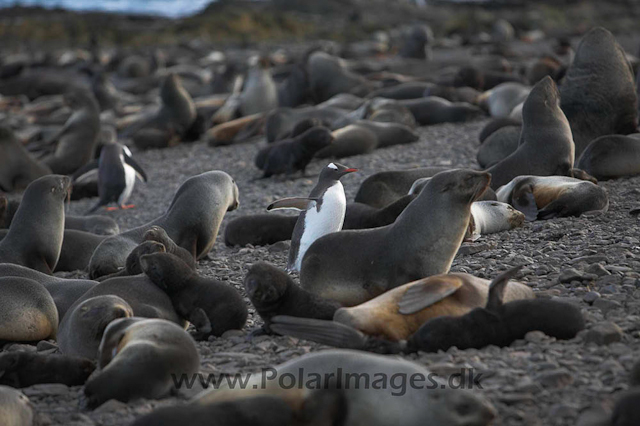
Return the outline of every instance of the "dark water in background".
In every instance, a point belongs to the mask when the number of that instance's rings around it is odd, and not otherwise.
[[[56,7],[75,10],[94,10],[157,15],[173,17],[179,17],[193,14],[198,12],[209,4],[212,0],[0,0],[0,8],[18,5],[25,6],[40,6],[48,8],[54,8]]]

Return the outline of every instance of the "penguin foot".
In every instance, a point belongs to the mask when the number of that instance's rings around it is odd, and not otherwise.
[[[124,210],[128,209],[132,209],[136,207],[135,206],[134,204],[129,204],[131,205],[123,205],[119,207]]]
[[[105,207],[105,210],[108,211],[115,211],[119,209],[118,207]]]

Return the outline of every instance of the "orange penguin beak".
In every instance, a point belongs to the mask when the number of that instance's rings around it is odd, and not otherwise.
[[[346,173],[356,172],[359,170],[356,168],[349,168],[343,171]]]

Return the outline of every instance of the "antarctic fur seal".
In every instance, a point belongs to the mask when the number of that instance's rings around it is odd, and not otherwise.
[[[55,339],[58,331],[58,313],[54,302],[51,296],[44,286],[30,279],[18,277],[2,277],[0,281],[0,292],[3,296],[0,302],[0,341],[27,342],[43,340],[48,338]]]
[[[631,136],[619,135],[606,135],[597,138],[589,143],[582,153],[577,162],[576,168],[583,170],[598,179],[604,180],[640,174],[640,139]]]
[[[34,180],[51,173],[51,169],[47,166],[40,163],[17,141],[14,134],[8,127],[0,126],[0,190],[7,192],[24,189]]]
[[[47,354],[28,352],[5,352],[0,354],[0,384],[17,388],[22,388],[45,383],[60,383],[69,386],[76,386],[83,385],[97,366],[89,359],[56,354]]]

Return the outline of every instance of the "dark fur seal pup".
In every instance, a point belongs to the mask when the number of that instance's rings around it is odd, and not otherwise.
[[[163,228],[159,226],[153,226],[146,231],[143,237],[145,241],[157,242],[163,245],[165,249],[164,251],[178,257],[191,269],[195,271],[196,269],[196,259],[189,251],[179,246],[171,239]]]
[[[535,85],[524,104],[523,111],[524,121],[518,149],[512,154],[487,170],[492,176],[492,188],[496,189],[518,176],[525,175],[548,176],[552,175],[567,176],[573,167],[574,161],[574,143],[568,121],[560,107],[560,101],[558,89],[550,77],[546,77]]]
[[[638,114],[637,97],[634,84],[634,77],[624,51],[618,44],[612,34],[604,28],[598,27],[585,34],[578,47],[575,57],[564,78],[561,88],[561,106],[570,124],[576,146],[576,158],[580,157],[591,141],[603,135],[636,133],[638,125]]]
[[[310,293],[299,287],[287,273],[270,264],[264,262],[260,262],[251,266],[244,280],[245,289],[251,302],[264,322],[264,329],[268,332],[271,318],[277,315],[291,315],[289,316],[332,320],[336,310],[342,307],[339,303],[325,299]]]
[[[44,286],[30,279],[17,277],[5,277],[0,279],[0,293],[2,297],[0,301],[0,341],[27,342],[37,341],[51,338],[55,340],[58,329],[58,313],[54,302],[51,296]]]
[[[73,113],[64,126],[50,141],[57,142],[55,152],[42,160],[55,174],[71,174],[92,160],[99,139],[100,127],[100,112],[98,104],[92,93],[84,89],[76,89],[65,94],[65,101],[72,108]]]
[[[331,106],[323,107],[315,106],[313,107],[303,107],[294,109],[290,108],[279,108],[270,112],[265,121],[265,131],[267,142],[270,143],[290,137],[297,124],[303,120],[310,119],[317,120],[324,125],[328,125],[333,122],[342,118],[347,113],[343,109]]]
[[[18,265],[6,263],[0,263],[0,277],[20,277],[29,279],[37,282],[43,285],[51,295],[57,308],[59,319],[63,319],[67,311],[81,296],[98,283],[90,280],[74,279],[65,279],[42,273],[26,267]]]
[[[103,295],[86,299],[78,304],[61,319],[57,340],[60,350],[63,354],[91,359],[96,359],[101,338],[107,326],[116,319],[121,318],[133,317],[133,310],[126,301],[115,295]]]
[[[172,301],[177,313],[194,325],[197,330],[199,339],[206,339],[209,335],[219,336],[229,330],[242,328],[246,321],[248,314],[246,305],[242,297],[233,286],[216,280],[200,277],[181,260],[177,257],[168,253],[156,253],[140,257],[140,262],[142,269],[152,282],[165,291]]]
[[[89,267],[90,277],[94,278],[117,272],[125,266],[127,256],[143,240],[145,232],[154,225],[162,227],[176,244],[190,252],[196,258],[201,258],[207,254],[214,244],[220,224],[226,211],[235,210],[239,205],[238,187],[230,175],[221,171],[211,171],[187,179],[177,191],[171,204],[165,214],[146,224],[115,236],[109,237],[97,247],[91,259]]]
[[[175,324],[164,320],[135,318],[115,319],[105,330],[99,349],[99,372],[86,383],[84,390],[88,407],[96,407],[111,399],[127,402],[139,398],[163,398],[175,387],[171,376],[179,377],[185,374],[189,377],[199,371],[200,361],[197,348],[193,340],[187,332]]]
[[[47,175],[32,182],[25,192],[20,205],[12,222],[7,235],[0,243],[0,262],[19,264],[49,274],[54,271],[59,258],[63,240],[65,219],[64,214],[64,201],[69,191],[70,181],[68,177],[56,175]]]
[[[621,135],[606,135],[593,140],[585,149],[579,159],[576,167],[599,179],[605,180],[628,176],[634,176],[640,174],[640,140],[634,137]]]
[[[637,424],[640,417],[639,405],[640,401],[640,365],[637,361],[632,368],[630,375],[629,382],[630,388],[619,397],[614,408],[610,419],[610,423],[603,423],[603,426],[633,426]]]
[[[35,417],[30,400],[21,392],[8,386],[0,386],[0,418],[2,418],[5,425],[10,426],[32,426]]]
[[[5,352],[0,355],[0,384],[17,388],[29,387],[37,384],[60,383],[69,386],[80,386],[84,384],[91,373],[95,370],[96,366],[92,361],[84,358],[54,354],[46,355],[40,353],[24,352]]]
[[[329,234],[315,241],[307,251],[303,261],[300,275],[302,287],[315,294],[352,306],[366,301],[390,289],[417,279],[447,272],[468,228],[471,203],[477,200],[489,185],[491,178],[487,173],[465,170],[453,170],[440,173],[433,177],[420,194],[400,215],[392,225],[368,230],[352,230]]]
[[[557,217],[578,216],[585,212],[608,209],[609,203],[609,198],[606,190],[594,183],[569,177],[557,176],[540,177],[536,176],[519,176],[497,191],[498,200],[512,205],[517,209],[524,213],[527,220],[532,221],[538,219],[549,219]]]
[[[363,377],[373,377],[372,384],[380,377],[433,377],[433,373],[423,365],[397,357],[389,357],[348,350],[326,350],[303,355],[275,367],[275,379],[268,378],[262,382],[263,375],[254,375],[246,378],[248,384],[242,389],[230,389],[224,386],[206,390],[196,397],[194,404],[207,405],[222,400],[236,400],[258,392],[273,395],[282,394],[286,400],[302,393],[300,387],[305,388],[304,384],[321,382],[317,387],[327,390],[341,389],[346,405],[346,417],[343,422],[326,424],[349,426],[367,425],[372,426],[387,426],[392,424],[413,425],[425,424],[455,426],[488,426],[495,416],[495,410],[489,402],[475,393],[459,389],[455,390],[436,380],[434,388],[426,389],[422,386],[407,386],[406,393],[399,395],[385,386],[345,386],[351,377],[358,377],[360,382]],[[284,383],[280,378],[296,373],[297,386],[293,389],[285,389],[289,382]],[[338,375],[343,375],[339,378],[335,375],[338,366]]]
[[[324,148],[331,145],[334,139],[332,133],[326,127],[314,127],[294,138],[280,141],[269,145],[261,149],[256,158],[256,166],[264,171],[263,178],[267,178],[273,175],[285,173],[290,175],[301,170],[304,175],[307,166],[311,161],[316,153]]]
[[[140,263],[140,259],[143,255],[167,251],[164,245],[155,241],[144,241],[136,247],[128,256],[124,268],[116,273],[102,276],[95,280],[99,282],[102,282],[112,278],[130,276],[141,274],[143,273]]]
[[[80,181],[97,173],[99,200],[86,214],[94,213],[98,208],[117,202],[118,207],[122,209],[134,207],[125,205],[132,193],[137,176],[142,182],[147,182],[147,175],[140,165],[132,157],[131,152],[125,145],[112,141],[102,146],[99,159],[94,160],[78,170],[73,177],[74,181]]]
[[[518,149],[519,143],[521,139],[522,126],[505,126],[497,130],[487,137],[479,148],[476,157],[479,165],[483,168],[488,168],[498,163],[506,158]]]
[[[376,82],[367,81],[367,79],[348,70],[343,60],[321,51],[317,51],[308,56],[306,67],[308,73],[310,90],[313,98],[316,102],[323,102],[338,94],[345,93],[350,93],[361,96],[366,94],[376,87]]]
[[[36,161],[15,137],[13,133],[8,127],[0,126],[0,190],[7,192],[24,189],[34,180],[51,173],[51,168]]]
[[[398,101],[399,104],[409,109],[414,116],[416,122],[422,125],[430,125],[451,122],[463,122],[475,119],[486,115],[479,107],[462,102],[458,103],[453,103],[441,98],[431,96],[426,98]]]

